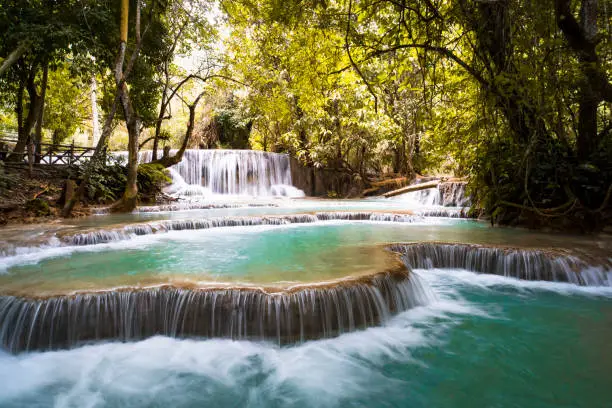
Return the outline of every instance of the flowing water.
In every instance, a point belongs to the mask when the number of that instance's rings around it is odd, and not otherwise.
[[[612,352],[612,243],[609,237],[583,237],[494,228],[484,223],[460,218],[468,202],[460,182],[392,199],[324,200],[273,198],[293,194],[285,156],[233,151],[191,151],[183,162],[173,169],[175,194],[188,198],[173,206],[145,208],[128,215],[102,215],[74,221],[0,230],[0,385],[0,407],[578,407],[612,407]]]
[[[195,150],[189,149],[184,152],[182,161],[169,169],[173,181],[167,192],[178,197],[214,197],[220,195],[249,196],[282,196],[297,197],[304,196],[303,192],[292,186],[290,163],[289,158],[286,154],[282,154],[248,150],[225,150],[221,149],[207,150]],[[139,162],[146,163],[152,161],[152,151],[142,150],[139,154]],[[126,158],[128,152],[117,152],[116,156]],[[175,154],[176,150],[170,153]]]
[[[455,270],[418,270],[418,274],[436,293],[437,299],[428,306],[409,310],[382,326],[343,335],[336,338],[283,347],[270,343],[224,340],[182,340],[158,337],[135,343],[112,343],[88,346],[67,351],[0,356],[0,406],[7,407],[53,406],[60,407],[198,407],[202,406],[237,407],[406,407],[608,407],[612,394],[609,384],[612,361],[608,348],[612,337],[612,300],[608,291],[596,289],[585,290],[556,283],[530,283]]]

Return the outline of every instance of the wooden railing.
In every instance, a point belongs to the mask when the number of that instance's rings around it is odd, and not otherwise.
[[[65,165],[69,166],[77,164],[85,159],[89,159],[93,154],[96,148],[77,146],[73,143],[69,145],[41,143],[34,147],[33,158],[34,163],[44,165]],[[0,161],[5,161],[10,157],[12,162],[28,162],[30,154],[27,150],[32,150],[32,147],[26,146],[23,153],[13,153],[12,151],[17,141],[15,138],[0,138],[0,147],[10,148],[4,151],[0,149]]]

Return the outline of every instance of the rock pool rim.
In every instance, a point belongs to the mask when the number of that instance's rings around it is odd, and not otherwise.
[[[204,284],[191,282],[167,283],[144,287],[117,287],[99,291],[75,292],[59,296],[0,296],[0,344],[13,354],[25,351],[67,349],[101,341],[135,341],[158,335],[182,338],[225,338],[276,342],[281,345],[326,338],[383,324],[396,314],[428,303],[431,296],[412,269],[437,267],[459,268],[529,280],[565,281],[582,285],[593,283],[581,276],[586,263],[569,250],[554,248],[538,248],[438,242],[410,242],[374,246],[386,248],[395,262],[384,271],[304,284],[290,284],[285,287],[252,285],[245,286],[212,282]]]
[[[348,274],[342,277],[305,282],[291,281],[282,281],[271,283],[243,282],[237,281],[229,282],[201,279],[193,279],[183,275],[173,278],[162,276],[158,279],[152,277],[149,281],[136,285],[120,285],[84,290],[46,291],[36,294],[31,292],[31,289],[19,290],[0,291],[0,297],[6,296],[18,298],[28,301],[42,301],[54,298],[64,297],[66,298],[115,292],[119,293],[134,292],[159,289],[160,290],[213,291],[231,291],[255,292],[270,296],[281,296],[285,294],[293,294],[305,290],[339,288],[373,283],[371,282],[381,276],[386,275],[397,281],[407,278],[412,272],[401,259],[400,254],[389,250],[386,244],[371,246],[375,248],[379,248],[389,255],[385,267],[375,271],[365,271],[358,274]]]
[[[391,223],[402,223],[406,224],[424,222],[428,217],[411,210],[365,210],[361,211],[341,210],[339,211],[315,211],[268,215],[255,215],[204,217],[181,219],[170,219],[141,222],[132,222],[111,224],[104,227],[93,227],[83,228],[76,232],[71,229],[75,226],[67,225],[49,224],[49,228],[53,227],[56,231],[46,237],[39,240],[37,246],[29,245],[31,241],[25,242],[13,242],[4,251],[0,248],[0,258],[18,255],[19,250],[29,250],[43,247],[95,245],[117,241],[129,240],[137,236],[166,233],[171,231],[190,230],[202,230],[214,228],[229,227],[270,226],[309,224],[328,221],[342,221],[353,222],[357,221]]]
[[[365,276],[311,285],[300,285],[279,293],[265,293],[262,288],[214,288],[193,290],[165,286],[150,288],[118,290],[36,299],[0,295],[0,343],[4,349],[14,352],[67,349],[101,341],[135,341],[158,335],[181,338],[225,338],[276,342],[281,345],[332,337],[382,324],[400,312],[429,303],[430,295],[419,279],[404,266],[401,270],[387,271]]]
[[[191,218],[187,219],[153,221],[122,224],[100,228],[87,229],[75,234],[70,231],[59,232],[55,235],[66,245],[85,246],[131,239],[136,236],[166,233],[171,231],[194,230],[203,230],[215,228],[263,226],[272,226],[308,224],[330,221],[361,221],[399,223],[413,223],[422,222],[425,217],[407,212],[373,211],[332,211],[324,212],[318,211],[316,212],[305,212],[277,215],[255,216],[230,216]]]
[[[408,268],[417,269],[439,268],[444,269],[462,269],[478,273],[497,275],[529,281],[544,281],[570,283],[582,286],[612,286],[612,259],[606,256],[603,250],[601,254],[589,253],[583,250],[551,247],[547,248],[523,246],[489,245],[466,243],[432,241],[426,242],[393,243],[388,245],[389,250],[401,254],[402,259]]]
[[[169,289],[199,291],[233,290],[248,292],[259,292],[266,295],[275,296],[313,289],[324,289],[371,283],[378,275],[389,274],[400,279],[415,269],[439,268],[444,269],[462,269],[478,273],[493,274],[524,280],[537,281],[565,282],[583,286],[612,286],[607,274],[612,274],[612,260],[606,258],[602,255],[595,255],[574,249],[552,247],[544,248],[533,246],[516,246],[435,241],[414,241],[412,242],[394,242],[371,245],[363,248],[378,248],[389,256],[385,266],[379,270],[350,274],[341,277],[303,282],[297,281],[283,281],[264,283],[199,279],[181,275],[174,277],[164,275],[157,277],[148,277],[143,283],[103,287],[84,290],[43,291],[37,294],[32,293],[31,289],[0,291],[0,296],[10,296],[27,300],[42,300],[58,297],[67,297],[110,292],[131,292],[154,289]],[[582,276],[590,268],[602,270],[589,273],[602,276],[590,276],[590,281]]]

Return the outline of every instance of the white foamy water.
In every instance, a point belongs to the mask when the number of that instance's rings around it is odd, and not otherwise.
[[[462,285],[466,287],[477,287],[482,289],[511,288],[514,290],[526,292],[541,291],[553,292],[564,295],[575,295],[605,297],[612,297],[612,286],[580,286],[572,283],[562,282],[540,281],[531,281],[513,278],[494,274],[482,273],[477,273],[461,269],[428,269],[426,270],[418,270],[422,273],[419,275],[431,282],[436,282],[442,285],[451,284],[458,285]],[[612,274],[612,271],[607,271],[608,274]]]
[[[406,204],[412,207],[427,207],[440,206],[442,203],[442,199],[441,194],[438,188],[430,188],[421,190],[398,195],[389,199],[397,202],[407,203]]]
[[[449,336],[454,333],[455,338],[465,332],[468,340],[472,331],[461,323],[475,318],[489,320],[504,319],[505,311],[501,307],[493,308],[466,300],[464,295],[475,290],[482,294],[504,286],[528,293],[555,292],[561,295],[586,296],[610,296],[609,292],[600,288],[579,288],[571,285],[543,282],[525,282],[503,277],[477,274],[460,270],[417,270],[419,275],[436,295],[438,299],[426,306],[414,308],[393,318],[384,326],[342,335],[337,338],[310,342],[290,347],[280,347],[268,343],[222,340],[180,340],[158,337],[134,343],[110,343],[83,347],[67,351],[10,355],[0,352],[0,407],[47,406],[59,407],[240,406],[274,407],[287,406],[332,407],[361,406],[358,401],[380,402],[381,407],[393,396],[418,394],[423,385],[417,377],[404,377],[390,373],[388,367],[402,366],[411,373],[445,369],[440,366],[430,367],[419,351],[429,350],[424,354],[441,353],[451,346]]]
[[[187,149],[180,163],[171,167],[170,172],[172,182],[167,191],[170,194],[177,197],[195,199],[199,197],[211,198],[217,196],[266,196],[303,197],[304,193],[292,185],[289,155],[250,150],[231,150],[217,149],[205,150]],[[144,163],[152,161],[152,151],[148,150],[139,151],[139,162]],[[127,152],[116,152],[115,156],[126,157]],[[176,150],[170,153],[175,154]]]
[[[403,383],[386,377],[377,369],[390,360],[407,364],[422,364],[412,357],[412,349],[442,344],[439,336],[457,323],[457,316],[469,314],[486,315],[454,293],[427,307],[418,307],[395,317],[387,325],[342,335],[333,339],[308,342],[298,346],[282,347],[267,343],[224,340],[180,340],[158,337],[134,343],[111,343],[89,346],[67,351],[22,354],[13,356],[0,352],[0,406],[10,406],[14,401],[60,407],[149,406],[157,404],[164,406],[190,406],[194,403],[222,406],[229,404],[267,406],[280,400],[284,406],[341,406],[344,400],[364,394],[384,394]]]

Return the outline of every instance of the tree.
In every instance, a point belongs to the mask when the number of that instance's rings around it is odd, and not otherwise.
[[[83,126],[84,121],[90,118],[89,105],[89,93],[88,84],[79,76],[71,74],[69,64],[64,62],[60,64],[54,69],[49,72],[48,88],[45,100],[46,105],[44,115],[44,120],[40,122],[51,134],[51,143],[56,144],[61,144],[75,132],[78,127]]]
[[[336,18],[340,10],[331,5],[322,13],[305,11],[295,19],[289,14],[274,11],[265,1],[244,7],[226,3],[225,8],[232,26],[232,36],[227,43],[230,61],[230,69],[247,87],[233,87],[237,106],[243,106],[245,117],[253,117],[251,144],[265,150],[285,151],[299,158],[303,163],[311,166],[332,168],[365,179],[378,170],[382,155],[386,158],[387,141],[398,139],[400,130],[386,111],[378,111],[364,84],[360,83],[355,72],[345,68],[349,62],[344,47],[345,23]]]
[[[218,64],[211,52],[211,45],[216,39],[216,32],[209,22],[206,15],[210,10],[210,3],[200,0],[183,0],[170,3],[165,23],[168,28],[168,46],[163,55],[162,62],[157,74],[158,80],[162,87],[161,98],[155,123],[155,129],[153,137],[152,158],[156,161],[161,138],[163,122],[171,118],[170,111],[171,105],[184,86],[195,80],[204,82],[210,78],[218,68]],[[177,57],[186,57],[197,51],[202,56],[188,71],[176,64]]]
[[[39,144],[42,131],[42,125],[48,74],[57,61],[61,61],[68,53],[73,53],[77,50],[87,49],[88,37],[75,0],[62,0],[51,3],[37,0],[15,1],[7,0],[0,11],[0,37],[4,38],[0,46],[0,55],[8,55],[2,66],[0,77],[1,88],[14,99],[13,107],[17,118],[18,132],[18,140],[12,156],[12,160],[21,160],[26,146],[30,141],[32,130],[36,127],[34,143]]]

